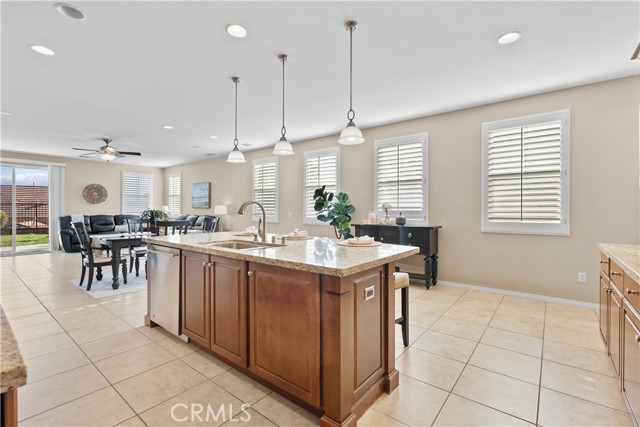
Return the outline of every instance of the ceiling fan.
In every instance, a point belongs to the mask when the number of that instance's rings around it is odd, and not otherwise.
[[[90,151],[91,153],[82,154],[80,157],[86,157],[91,155],[98,154],[102,159],[106,161],[110,161],[118,157],[124,157],[128,155],[139,156],[142,154],[138,152],[119,151],[113,147],[109,145],[112,141],[111,139],[106,139],[106,138],[101,140],[105,141],[105,145],[96,150],[91,149],[79,148],[73,148],[74,150],[85,151]]]

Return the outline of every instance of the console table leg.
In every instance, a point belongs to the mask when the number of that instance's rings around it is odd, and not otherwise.
[[[435,254],[431,257],[431,271],[432,273],[431,277],[433,285],[437,285],[438,262],[438,256],[439,255]]]
[[[427,256],[425,256],[424,261],[424,268],[425,286],[428,290],[432,285],[431,283],[432,275],[432,261],[431,257]]]

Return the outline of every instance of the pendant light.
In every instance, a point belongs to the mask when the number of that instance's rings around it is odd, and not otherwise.
[[[341,133],[338,142],[345,145],[356,145],[364,142],[361,130],[354,124],[353,120],[355,116],[355,113],[352,107],[352,38],[353,32],[357,27],[357,21],[347,21],[344,26],[350,34],[350,65],[349,86],[350,108],[347,114],[348,122],[347,126]]]
[[[234,147],[232,151],[228,154],[227,162],[232,163],[245,163],[245,159],[243,153],[239,151],[238,145],[237,130],[237,87],[240,80],[238,77],[232,77],[232,81],[234,82],[235,86],[235,135],[233,143],[234,143]]]
[[[285,115],[285,62],[288,58],[288,56],[284,54],[280,54],[278,57],[282,64],[282,120],[281,137],[274,147],[273,154],[278,155],[293,155],[294,153],[293,149],[291,145],[286,138]]]

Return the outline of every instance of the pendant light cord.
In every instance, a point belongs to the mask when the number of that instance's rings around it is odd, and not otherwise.
[[[355,117],[355,113],[352,107],[352,72],[353,68],[352,65],[353,61],[352,54],[353,49],[352,48],[352,39],[353,31],[355,27],[355,22],[348,27],[350,34],[350,63],[349,86],[350,108],[347,114],[348,121],[352,121]]]
[[[286,133],[285,120],[285,61],[287,60],[287,56],[285,55],[281,55],[282,69],[282,125],[281,134],[284,139]]]
[[[238,100],[237,91],[239,78],[234,78],[233,80],[235,84],[235,127],[234,142],[234,146],[236,149],[238,145],[237,132],[237,115],[238,117],[237,98]]]

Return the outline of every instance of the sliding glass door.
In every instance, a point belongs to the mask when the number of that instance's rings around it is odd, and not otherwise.
[[[0,168],[1,183],[0,188],[0,254],[5,255],[27,252],[49,251],[50,247],[49,220],[49,174],[48,167],[9,165],[3,164]]]

